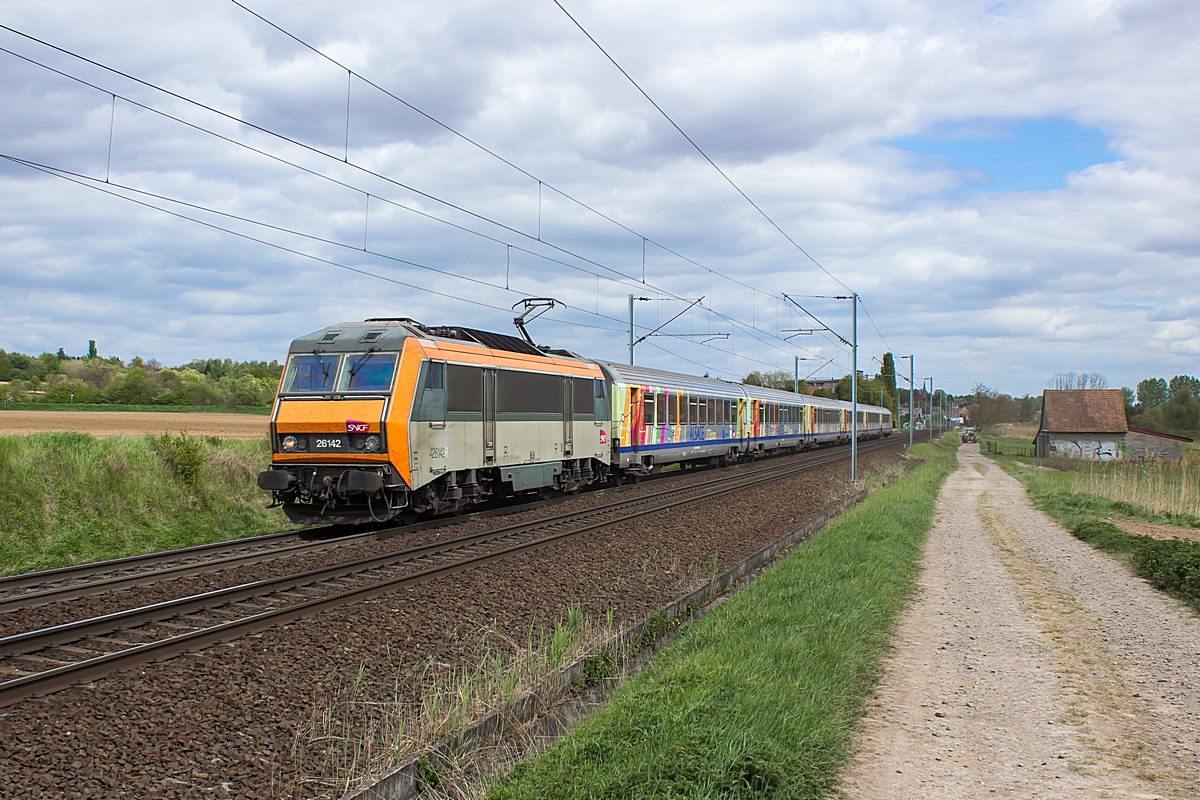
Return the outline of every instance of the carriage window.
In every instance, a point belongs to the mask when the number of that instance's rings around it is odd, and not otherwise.
[[[657,424],[662,425],[667,424],[667,404],[669,394],[665,391],[656,393],[656,412],[655,410]]]
[[[643,423],[648,427],[655,425],[655,403],[654,394],[650,392],[646,392],[643,396]]]
[[[732,411],[732,401],[726,400],[724,402],[723,415],[724,419],[723,420],[725,424],[731,424],[733,420]]]
[[[680,401],[686,402],[685,396],[679,393],[673,393],[668,396],[668,424],[674,426],[679,424],[679,417],[678,410]]]
[[[698,401],[698,423],[702,425],[706,425],[708,421],[707,418],[707,410],[709,401],[704,398],[700,398]]]
[[[716,406],[717,402],[713,398],[709,398],[706,403],[707,407],[707,422],[710,424],[716,424],[717,421],[716,416]]]
[[[698,398],[694,397],[689,397],[689,414],[688,418],[690,426],[698,424],[699,417],[698,406]]]

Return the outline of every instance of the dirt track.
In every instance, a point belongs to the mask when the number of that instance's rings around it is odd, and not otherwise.
[[[841,798],[1096,797],[1176,798],[1200,796],[1200,619],[1120,566],[1117,562],[1076,539],[1031,506],[1023,488],[970,445],[959,450],[960,469],[948,479],[939,499],[936,523],[927,542],[917,600],[902,619],[878,694],[859,731],[858,755],[842,777]]]
[[[87,433],[97,436],[132,435],[186,432],[194,435],[244,439],[253,439],[266,435],[269,422],[268,416],[232,413],[42,411],[0,410],[0,435],[26,434],[42,432],[70,432]]]

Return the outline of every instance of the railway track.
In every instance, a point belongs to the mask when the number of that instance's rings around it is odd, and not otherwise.
[[[574,497],[569,495],[554,499],[520,502],[452,517],[442,517],[408,525],[373,525],[360,533],[345,534],[345,526],[322,526],[200,545],[0,577],[0,614],[130,587],[151,585],[167,580],[206,573],[355,544],[372,539],[382,539],[473,520],[518,513],[566,501]],[[649,482],[691,473],[669,472],[642,479]],[[620,487],[589,490],[588,495],[620,491]],[[369,526],[353,526],[357,531]]]
[[[0,638],[0,707],[103,676],[117,670],[164,659],[371,598],[614,525],[641,519],[686,504],[711,500],[761,484],[844,461],[848,454],[841,449],[814,453],[799,461],[791,460],[732,475],[720,473],[710,479],[527,522],[272,579],[253,582],[88,619]],[[862,444],[860,452],[870,452],[899,444],[886,441]]]

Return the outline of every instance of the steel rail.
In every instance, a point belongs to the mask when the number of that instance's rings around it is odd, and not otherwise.
[[[693,490],[711,485],[714,481],[654,493],[596,508],[614,509],[642,505],[614,518],[594,520],[580,527],[569,528],[526,542],[476,556],[279,608],[272,609],[156,641],[141,644],[6,681],[0,684],[0,708],[26,698],[47,694],[80,682],[92,680],[127,666],[161,660],[186,652],[233,639],[303,618],[319,612],[362,601],[402,588],[483,565],[517,553],[530,551],[599,529],[626,522],[691,503],[710,500],[753,486],[840,462],[842,453],[831,453],[827,457],[806,459],[802,464],[778,465],[772,469],[758,471],[734,481],[722,480],[725,485],[697,496]],[[566,519],[583,516],[581,511],[538,522],[560,524]],[[479,539],[484,533],[460,538],[455,549],[462,549],[467,539]],[[644,500],[661,498],[665,495],[676,495],[675,499],[649,504]],[[412,549],[431,551],[443,542]],[[870,450],[884,449],[889,443],[885,440]],[[535,523],[526,523],[508,528],[531,527]],[[55,637],[57,628],[42,633]],[[80,637],[76,634],[67,640],[78,641]]]

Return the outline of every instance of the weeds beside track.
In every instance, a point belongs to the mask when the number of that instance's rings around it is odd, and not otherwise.
[[[278,509],[268,510],[255,476],[270,457],[267,440],[202,439],[186,436],[94,437],[86,434],[45,433],[0,437],[0,573],[59,567],[71,564],[279,531],[293,527]]]
[[[680,634],[644,671],[619,688],[606,706],[584,721],[566,740],[517,768],[508,782],[492,790],[495,799],[555,797],[573,798],[819,796],[831,785],[846,755],[863,702],[879,675],[881,657],[897,615],[910,595],[922,542],[931,524],[938,489],[954,465],[954,440],[913,448],[926,461],[892,488],[880,490],[718,609]]]

